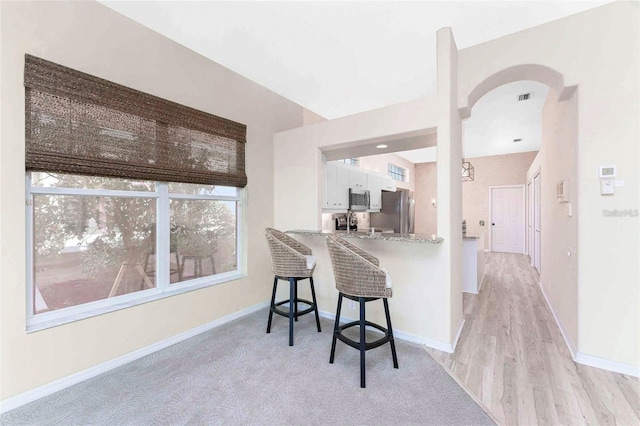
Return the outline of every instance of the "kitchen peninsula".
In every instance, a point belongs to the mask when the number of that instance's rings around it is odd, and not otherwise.
[[[463,291],[472,294],[478,294],[484,277],[484,241],[483,236],[475,236],[463,234]]]
[[[393,286],[393,296],[389,301],[395,336],[399,338],[423,344],[443,351],[452,352],[457,338],[451,342],[449,327],[449,307],[451,295],[440,261],[446,240],[432,235],[416,234],[377,233],[350,231],[291,230],[286,232],[311,248],[316,259],[316,268],[314,272],[314,282],[319,309],[324,317],[334,317],[338,296],[325,237],[329,234],[338,234],[379,259],[380,267],[385,268],[390,274]],[[367,315],[374,322],[384,322],[384,313],[381,304],[367,307]],[[356,309],[348,306],[342,311],[343,320],[355,320],[358,314]],[[307,296],[305,286],[300,286],[300,295]],[[456,338],[462,328],[463,322],[454,331]],[[288,297],[282,293],[282,298]]]
[[[434,235],[418,234],[378,233],[372,233],[368,231],[346,231],[312,230],[292,230],[285,233],[292,234],[320,236],[325,236],[329,234],[336,234],[345,238],[355,238],[369,240],[379,240],[403,242],[408,242],[434,244],[442,243],[445,240]]]

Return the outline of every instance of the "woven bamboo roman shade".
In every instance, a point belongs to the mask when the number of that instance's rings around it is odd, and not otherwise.
[[[246,126],[238,123],[163,99],[26,54],[25,61],[26,112],[26,170],[138,179],[245,187],[247,183],[245,168]]]

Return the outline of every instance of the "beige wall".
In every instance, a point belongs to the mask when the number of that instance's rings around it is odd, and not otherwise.
[[[437,209],[433,207],[432,200],[436,199],[436,207],[438,202],[437,191],[437,162],[432,162],[428,163],[419,163],[415,165],[415,175],[416,177],[414,197],[415,201],[415,233],[437,234]]]
[[[273,132],[302,125],[303,108],[275,94],[95,2],[1,2],[1,71],[0,218],[0,348],[0,399],[4,399],[162,340],[267,300],[269,296],[270,259],[263,235],[263,228],[273,225]],[[247,213],[248,255],[248,276],[242,279],[28,334],[24,331],[26,322],[24,171],[24,98],[23,73],[25,52],[176,102],[246,124],[248,129],[246,154],[249,196]]]
[[[392,154],[385,154],[369,156],[359,157],[359,167],[379,173],[384,175],[388,175],[388,164],[390,163],[402,167],[408,171],[408,178],[406,182],[396,181],[396,187],[414,191],[415,181],[415,164],[396,154],[390,153]]]
[[[304,126],[309,125],[315,124],[321,122],[326,121],[326,119],[318,114],[315,113],[305,108],[303,108],[303,114],[302,112],[303,124]]]
[[[640,78],[639,60],[640,44],[639,8],[637,2],[619,1],[482,44],[461,50],[459,54],[458,80],[459,84],[458,107],[464,109],[473,89],[498,73],[520,65],[537,64],[558,72],[564,78],[559,86],[578,88],[577,169],[578,180],[575,188],[579,203],[575,207],[579,216],[578,231],[578,352],[591,359],[602,359],[622,367],[640,369],[640,226],[638,218],[606,217],[601,213],[606,209],[638,209],[640,205],[639,145],[640,135]],[[597,168],[601,164],[617,164],[618,180],[625,180],[625,187],[616,188],[615,196],[600,196]],[[506,80],[493,83],[500,84],[526,78],[546,83],[555,89],[557,84],[533,75],[515,73]]]
[[[576,208],[571,217],[567,215],[567,207],[578,205],[577,181],[578,133],[578,101],[579,91],[566,101],[558,102],[558,93],[551,91],[542,111],[542,147],[539,154],[539,164],[532,164],[528,173],[528,180],[533,179],[539,169],[541,180],[541,271],[540,280],[574,352],[578,346],[578,235],[578,217],[579,213]],[[556,199],[556,184],[563,179],[570,179],[569,203],[559,203]]]
[[[488,241],[489,203],[489,186],[527,184],[527,171],[536,153],[536,152],[469,158],[475,169],[475,181],[462,182],[462,216],[467,222],[467,234],[472,235],[481,235]],[[432,198],[438,200],[436,187],[437,177],[437,163],[416,163],[416,232],[431,234],[435,233],[437,221],[436,209],[432,207]],[[481,227],[478,222],[485,219],[485,226]],[[489,248],[488,242],[485,242],[485,248]]]
[[[467,234],[483,236],[485,243],[485,250],[490,248],[489,230],[490,222],[490,198],[489,191],[491,186],[515,185],[527,185],[527,172],[537,152],[522,153],[493,156],[466,158],[473,165],[475,176],[474,181],[462,182],[463,204],[462,218],[467,222]],[[480,220],[485,220],[485,226],[478,225]]]

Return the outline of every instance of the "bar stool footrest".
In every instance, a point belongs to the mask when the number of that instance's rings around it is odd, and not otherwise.
[[[315,304],[308,300],[299,298],[294,302],[299,303],[303,303],[309,305],[309,308],[303,310],[299,310],[298,313],[294,312],[294,318],[310,313],[315,311]],[[284,311],[276,307],[289,303],[289,300],[284,300],[274,304],[274,306],[270,308],[271,312],[275,313],[284,317],[289,317],[289,311]]]
[[[389,334],[388,329],[376,324],[369,321],[365,321],[365,325],[371,327],[375,328],[380,331],[384,333],[384,336],[379,339],[372,342],[365,343],[365,350],[368,350],[376,348],[394,339]],[[342,334],[343,330],[355,326],[357,326],[361,323],[358,321],[352,321],[354,322],[347,323],[338,327],[338,332],[336,335],[337,338],[348,345],[356,349],[360,349],[360,342],[347,337]]]

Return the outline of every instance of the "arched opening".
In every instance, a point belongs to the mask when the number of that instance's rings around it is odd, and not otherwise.
[[[528,213],[528,200],[526,196],[527,173],[541,147],[542,136],[541,127],[542,111],[551,90],[547,85],[531,80],[522,80],[508,83],[495,88],[487,93],[474,104],[471,117],[463,122],[463,150],[465,162],[474,169],[474,176],[469,179],[462,178],[462,215],[468,235],[477,237],[478,249],[503,253],[528,254],[532,259],[540,257],[529,250],[528,241],[534,238],[529,231],[533,231]],[[539,249],[540,238],[536,238],[536,242]]]
[[[502,380],[522,379],[522,383],[554,383],[553,370],[550,366],[572,361],[569,352],[575,353],[578,335],[577,209],[578,97],[577,86],[567,87],[562,74],[545,66],[526,64],[511,67],[482,78],[467,92],[459,94],[459,112],[463,122],[463,155],[474,167],[474,181],[462,181],[462,217],[467,219],[467,234],[471,236],[480,232],[491,238],[490,228],[497,223],[492,216],[491,195],[493,189],[517,192],[516,200],[524,221],[524,235],[538,220],[541,274],[537,273],[529,257],[534,250],[527,240],[518,253],[506,253],[487,243],[487,249],[467,250],[467,238],[463,244],[463,281],[468,268],[467,256],[472,256],[479,266],[486,265],[484,280],[481,268],[477,268],[480,284],[477,292],[464,292],[463,303],[466,322],[472,326],[459,340],[455,355],[440,360],[447,366],[451,362],[451,373],[489,408],[490,412],[506,423],[517,423],[519,412],[495,401],[496,392],[503,392],[503,400],[515,400],[528,391],[518,384],[506,391],[501,382],[496,388],[495,378]],[[469,128],[472,120],[490,116],[491,106],[482,114],[487,99],[500,99],[503,91],[514,111],[537,99],[540,143],[536,153],[513,154],[503,152],[494,157],[481,155],[469,149]],[[500,127],[513,124],[514,118],[502,111],[503,116],[493,118],[493,125]],[[503,133],[499,136],[512,146],[526,141],[515,141],[520,135]],[[490,143],[489,125],[484,125],[478,132],[482,143]],[[472,204],[484,203],[480,208],[482,216],[471,216],[468,207]],[[564,183],[569,189],[564,199],[556,194],[557,183]],[[524,405],[530,407],[537,402],[525,401]],[[480,231],[480,222],[484,222],[484,231]],[[522,90],[509,91],[511,86]],[[534,203],[540,201],[537,212]],[[486,375],[487,370],[498,373]],[[512,174],[519,175],[511,181]],[[517,364],[515,359],[525,359]],[[547,90],[540,94],[541,87]]]
[[[496,73],[486,78],[480,83],[466,96],[465,103],[459,106],[460,119],[465,119],[470,117],[473,106],[485,95],[498,87],[512,82],[528,80],[538,82],[546,85],[553,91],[559,93],[558,99],[562,101],[570,98],[574,93],[576,86],[564,86],[564,80],[563,75],[551,68],[542,65],[532,64],[523,64],[510,67]]]

